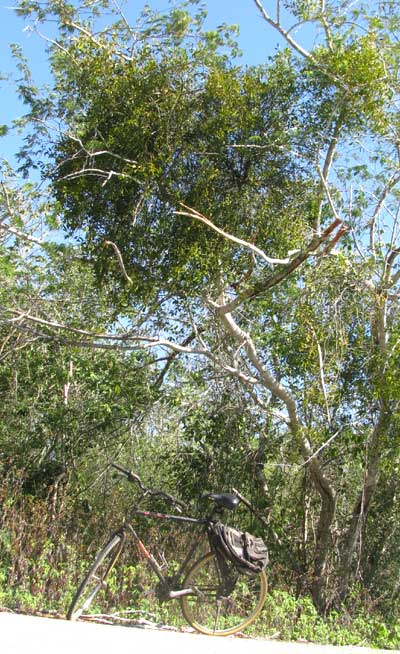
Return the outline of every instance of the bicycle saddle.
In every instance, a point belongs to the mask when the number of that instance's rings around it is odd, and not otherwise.
[[[225,493],[215,494],[217,493],[211,493],[206,495],[207,498],[215,502],[218,507],[222,507],[230,510],[234,510],[236,508],[240,501],[236,495]]]

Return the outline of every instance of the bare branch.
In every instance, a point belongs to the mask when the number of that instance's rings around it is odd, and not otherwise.
[[[319,455],[321,451],[322,451],[334,440],[335,440],[342,430],[342,428],[338,430],[309,457],[300,467],[304,467],[309,464],[312,460],[313,459]]]
[[[391,190],[397,185],[400,180],[400,171],[398,168],[391,176],[383,190],[379,198],[374,210],[370,223],[370,250],[374,257],[376,256],[375,240],[376,224],[378,217],[386,199]]]
[[[318,209],[316,222],[314,226],[315,230],[319,233],[322,214],[323,202],[323,190],[327,191],[327,182],[334,157],[338,145],[340,132],[343,124],[346,108],[344,107],[335,108],[334,115],[331,116],[325,131],[327,137],[332,128],[333,122],[334,124],[333,131],[330,137],[328,148],[325,155],[322,170],[320,165],[317,165],[317,169],[322,185],[320,193],[319,205]],[[331,204],[331,199],[329,195],[328,199]],[[326,138],[323,139],[325,142]]]
[[[294,49],[305,58],[313,62],[314,62],[314,59],[310,53],[299,45],[290,35],[288,31],[284,30],[280,22],[280,19],[278,15],[278,21],[273,20],[271,16],[268,14],[260,0],[254,0],[255,4],[260,12],[265,21],[278,31],[282,36],[289,44]]]
[[[44,241],[33,236],[25,233],[3,222],[0,222],[0,229],[22,240],[42,246],[45,244]]]
[[[400,271],[399,269],[391,278],[391,285],[393,286],[397,284],[397,283],[400,279]]]
[[[342,222],[341,218],[339,216],[332,198],[329,187],[327,182],[327,178],[325,172],[326,171],[321,170],[320,166],[318,166],[317,169],[319,175],[323,186],[325,191],[326,196],[330,207],[336,220]]]
[[[270,265],[279,264],[288,264],[293,255],[300,251],[296,250],[290,253],[286,259],[277,259],[269,257],[263,251],[253,244],[230,234],[218,227],[210,220],[193,208],[187,206],[182,203],[182,204],[188,211],[179,211],[173,212],[177,215],[185,216],[193,218],[203,223],[212,229],[217,233],[224,238],[250,250],[254,253],[261,257],[264,261]]]
[[[109,55],[110,51],[110,43],[102,43],[101,40],[96,39],[92,32],[86,29],[81,25],[75,22],[71,21],[66,21],[65,24],[66,26],[71,27],[81,33],[93,43],[100,49],[105,50]],[[132,58],[126,55],[119,50],[113,50],[114,54],[120,57],[127,62],[131,62]]]
[[[7,224],[3,221],[0,221],[0,230],[3,230],[16,237],[22,240],[42,246],[44,244],[42,240],[37,238],[22,231],[12,226]],[[9,194],[8,190],[4,182],[1,182],[1,186],[3,191],[7,213],[12,220],[14,217],[14,212],[11,205]]]
[[[176,359],[179,353],[177,351],[173,351],[167,358],[167,362],[163,369],[162,369],[153,385],[156,388],[160,388],[171,366]],[[190,343],[194,341],[198,335],[198,333],[204,332],[204,328],[200,328],[196,332],[192,332],[182,343],[181,346],[187,347]]]
[[[329,70],[321,65],[316,58],[296,41],[293,38],[290,34],[294,26],[293,26],[287,30],[283,28],[279,19],[275,20],[269,15],[261,1],[262,0],[254,0],[255,4],[265,21],[279,33],[293,49],[312,64],[316,69],[320,71],[340,87],[346,90],[350,90],[340,77],[338,77]],[[327,34],[326,28],[324,27],[326,35],[327,35],[328,47],[331,47],[332,43]]]
[[[103,186],[108,183],[113,176],[120,177],[128,179],[134,179],[131,175],[112,170],[107,170],[96,168],[90,168],[83,167],[79,171],[75,171],[64,176],[63,177],[64,180],[69,179],[75,179],[81,176],[85,175],[98,177],[103,178]]]
[[[383,277],[383,288],[387,289],[394,285],[396,276],[398,273],[391,277],[391,272],[394,264],[396,260],[400,253],[400,248],[396,248],[391,250],[386,258],[385,265],[385,269]]]
[[[127,273],[121,253],[119,249],[115,243],[111,241],[105,240],[104,243],[106,245],[110,245],[113,249],[116,255],[122,272],[124,277],[129,284],[132,284],[132,280]]]
[[[300,266],[319,248],[321,244],[326,243],[334,230],[342,223],[340,219],[336,219],[320,236],[315,236],[306,247],[306,248],[289,261],[290,262],[276,272],[255,283],[246,290],[241,293],[232,301],[224,305],[220,305],[211,303],[221,314],[231,312],[247,300],[255,298],[266,291],[278,285]],[[342,227],[328,246],[336,243],[342,236],[347,228]],[[324,254],[328,251],[326,247]]]
[[[254,391],[253,389],[249,388],[247,390],[249,394],[252,399],[262,410],[266,414],[287,425],[290,425],[290,421],[287,415],[273,408],[266,403],[261,400]]]
[[[34,32],[42,39],[46,42],[49,43],[54,47],[58,49],[70,58],[77,67],[79,63],[70,51],[62,46],[58,41],[47,36],[40,31],[36,26],[32,27],[28,26],[27,30]]]
[[[314,330],[313,329],[315,337],[317,346],[319,366],[319,376],[320,384],[324,399],[326,413],[328,424],[331,424],[330,410],[327,390],[325,381],[324,362],[323,354],[321,346],[318,340]]]

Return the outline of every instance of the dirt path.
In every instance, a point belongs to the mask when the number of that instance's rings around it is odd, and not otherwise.
[[[83,653],[94,654],[109,654],[117,652],[137,654],[152,652],[162,652],[162,654],[177,654],[181,653],[198,654],[374,654],[387,651],[350,646],[340,647],[326,646],[229,637],[220,638],[192,634],[158,630],[105,625],[81,622],[73,623],[58,619],[43,618],[9,613],[0,613],[0,654],[79,654]]]

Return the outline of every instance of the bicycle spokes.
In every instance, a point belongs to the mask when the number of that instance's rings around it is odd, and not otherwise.
[[[267,587],[265,573],[252,576],[240,572],[229,566],[222,571],[215,553],[210,553],[198,561],[189,572],[184,585],[195,589],[194,593],[190,596],[182,598],[182,607],[185,617],[194,628],[203,633],[218,635],[228,635],[241,630],[253,622],[262,609],[265,599]]]

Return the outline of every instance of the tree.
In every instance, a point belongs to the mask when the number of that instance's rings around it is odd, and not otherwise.
[[[359,570],[357,553],[369,528],[368,517],[378,485],[380,469],[398,459],[399,386],[397,377],[398,341],[398,183],[400,179],[398,147],[398,16],[374,5],[369,11],[334,2],[282,2],[297,25],[312,24],[317,43],[309,52],[295,39],[278,14],[272,18],[259,0],[254,5],[268,24],[286,40],[288,47],[262,67],[243,69],[233,61],[229,32],[203,33],[201,19],[179,8],[165,17],[146,11],[141,28],[132,30],[122,12],[106,29],[96,23],[97,17],[83,21],[78,9],[64,2],[44,4],[20,2],[20,13],[35,15],[39,23],[55,15],[60,32],[49,48],[55,81],[53,95],[28,94],[26,81],[21,82],[21,94],[28,100],[34,132],[27,145],[30,165],[34,140],[45,142],[50,163],[43,168],[65,227],[77,232],[101,282],[111,284],[114,310],[123,320],[111,334],[55,320],[49,311],[26,316],[21,306],[13,310],[20,326],[30,324],[35,336],[73,344],[163,350],[171,353],[158,379],[163,380],[178,356],[197,356],[238,384],[244,394],[282,442],[283,456],[305,473],[302,518],[302,564],[315,604],[322,613],[344,596]],[[267,463],[266,434],[261,434],[258,453]],[[268,465],[259,478],[264,490],[268,487]],[[312,536],[305,525],[316,520]]]
[[[52,225],[52,208],[32,184],[18,184],[18,179],[5,176],[2,186],[2,201],[0,265],[1,293],[0,360],[1,424],[0,432],[1,454],[0,464],[4,472],[17,471],[25,477],[24,487],[44,493],[57,476],[73,471],[84,456],[100,446],[105,449],[116,443],[116,433],[122,433],[123,440],[135,415],[145,412],[156,396],[156,391],[152,391],[147,372],[154,358],[139,353],[117,352],[107,346],[103,353],[91,348],[71,348],[60,339],[56,341],[35,336],[35,328],[41,324],[39,314],[46,315],[50,312],[60,322],[67,321],[78,328],[83,322],[88,329],[104,329],[114,321],[114,311],[110,306],[107,288],[96,289],[93,272],[86,264],[75,245],[58,242],[59,235]],[[33,317],[33,324],[20,324],[19,313]]]

